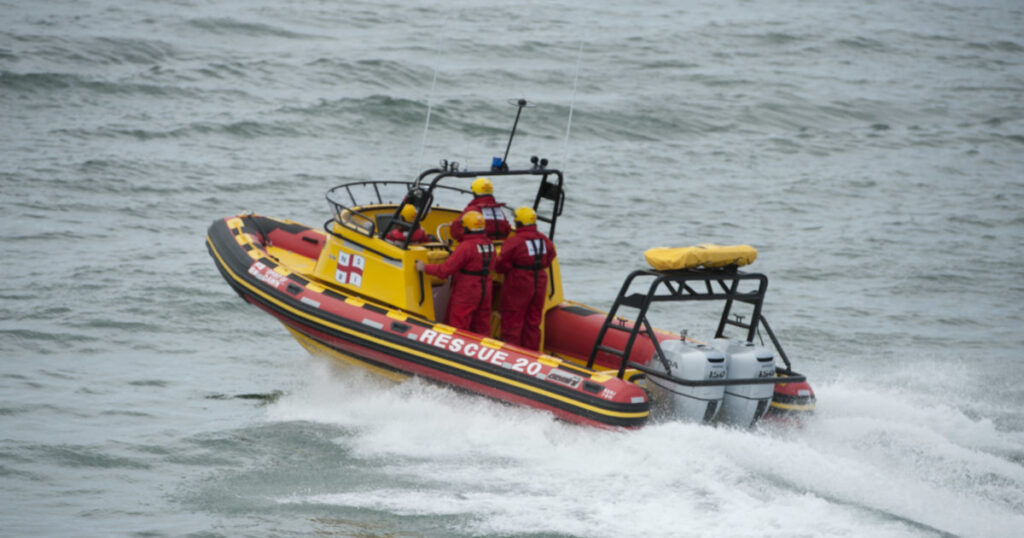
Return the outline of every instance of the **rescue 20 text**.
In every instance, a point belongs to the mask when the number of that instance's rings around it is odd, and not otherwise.
[[[460,338],[454,338],[450,335],[441,333],[431,330],[423,330],[417,341],[432,345],[500,366],[510,357],[508,353],[472,341],[468,342]],[[542,370],[542,365],[523,357],[517,357],[509,367],[514,370],[527,373],[534,376]]]

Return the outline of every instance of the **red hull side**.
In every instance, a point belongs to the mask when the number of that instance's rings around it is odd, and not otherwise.
[[[581,305],[567,305],[563,304],[548,311],[545,317],[545,348],[557,354],[587,359],[607,314]],[[629,360],[641,364],[648,364],[655,353],[654,347],[649,338],[640,334],[634,343]],[[628,333],[624,331],[607,331],[603,344],[611,348],[625,349]],[[620,357],[604,352],[599,352],[595,359],[595,366],[618,369],[620,364]],[[678,338],[676,335],[658,334],[659,341]],[[632,328],[632,322],[626,321],[623,327]]]

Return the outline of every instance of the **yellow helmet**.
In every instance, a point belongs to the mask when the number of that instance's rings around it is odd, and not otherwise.
[[[415,218],[417,212],[415,206],[407,204],[402,207],[400,213],[401,217],[404,221],[412,223]]]
[[[536,223],[537,217],[536,212],[530,207],[523,206],[516,209],[514,214],[515,216],[515,221],[521,225],[532,225]]]
[[[476,196],[483,195],[493,194],[493,186],[490,180],[485,177],[477,177],[471,185],[471,190]]]
[[[463,228],[472,231],[481,231],[485,229],[485,221],[483,215],[476,211],[470,211],[461,216],[461,221]]]

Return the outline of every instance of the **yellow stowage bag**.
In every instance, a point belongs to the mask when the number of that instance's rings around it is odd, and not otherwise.
[[[655,247],[645,251],[644,256],[651,267],[657,270],[673,270],[695,268],[701,266],[712,268],[721,267],[733,264],[740,266],[748,265],[756,259],[757,253],[754,247],[747,245],[729,245],[701,244],[696,246],[671,248],[667,247]]]

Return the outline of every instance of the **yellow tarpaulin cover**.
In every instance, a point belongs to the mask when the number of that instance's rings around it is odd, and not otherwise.
[[[751,263],[757,258],[757,252],[754,247],[747,245],[729,245],[702,244],[695,246],[671,248],[667,247],[657,247],[649,249],[644,253],[647,262],[656,270],[674,270],[701,267],[716,268],[734,264],[738,266],[743,266]]]

